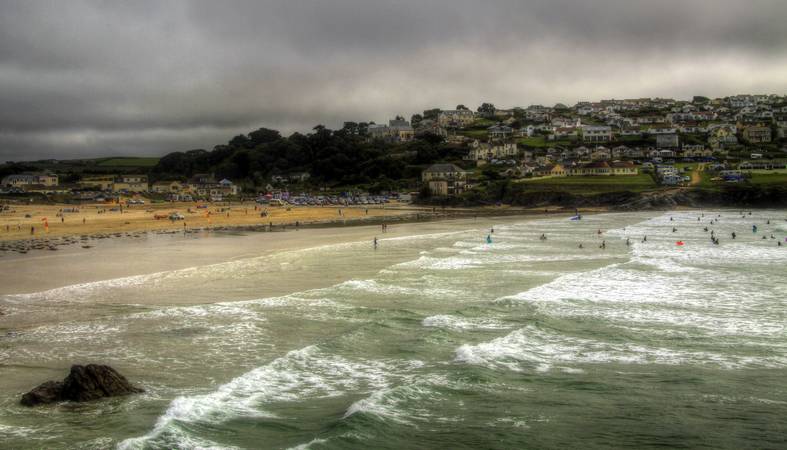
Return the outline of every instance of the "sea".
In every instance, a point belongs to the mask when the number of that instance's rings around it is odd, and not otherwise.
[[[785,449],[787,440],[787,210],[724,210],[593,214],[574,221],[564,216],[448,221],[401,236],[378,235],[378,248],[368,239],[266,253],[228,261],[0,296],[0,445],[3,449],[130,449],[463,449],[672,448]],[[62,379],[72,363],[109,363],[146,392],[139,395],[28,408],[18,405],[21,394],[47,379]],[[261,295],[274,287],[283,295]]]

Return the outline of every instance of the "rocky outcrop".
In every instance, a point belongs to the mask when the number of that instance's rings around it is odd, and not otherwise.
[[[62,392],[63,382],[55,381],[47,381],[22,396],[20,403],[25,406],[33,406],[41,404],[46,404],[53,403],[64,400],[62,397]]]
[[[692,192],[680,189],[670,190],[642,193],[630,201],[616,205],[612,205],[612,209],[619,210],[633,210],[637,211],[646,210],[651,210],[672,209],[679,206],[688,207],[693,207],[697,206],[697,202],[696,195]]]
[[[103,365],[91,365],[86,366],[76,365],[72,366],[69,374],[62,382],[54,381],[45,382],[22,396],[20,403],[26,406],[33,406],[64,401],[84,402],[105,397],[119,396],[144,392],[143,390],[130,384],[126,378],[111,367]]]

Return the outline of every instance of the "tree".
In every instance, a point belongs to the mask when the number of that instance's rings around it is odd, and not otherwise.
[[[237,148],[246,147],[250,144],[250,139],[246,136],[242,134],[241,134],[232,138],[229,142],[230,145]]]
[[[423,119],[436,120],[441,111],[438,107],[433,109],[425,110],[423,113]]]
[[[486,165],[482,170],[482,175],[485,179],[490,180],[498,180],[502,177],[501,176],[499,172],[496,168]]]
[[[355,135],[359,134],[359,124],[355,122],[344,122],[344,124],[342,130],[343,131],[350,135]]]
[[[469,107],[468,109],[465,105],[462,104],[460,104],[456,106],[456,110],[465,110],[469,111]]]
[[[417,136],[416,139],[424,141],[428,143],[433,146],[436,146],[440,144],[444,141],[444,137],[428,132]]]
[[[412,126],[415,127],[423,120],[423,116],[419,114],[413,114],[411,117],[410,121]]]
[[[252,132],[248,136],[253,146],[276,141],[282,138],[279,132],[275,130],[265,128],[261,128],[257,130]]]
[[[481,114],[486,117],[494,116],[494,114],[496,110],[495,106],[491,103],[482,103],[482,105],[477,108],[477,112]]]

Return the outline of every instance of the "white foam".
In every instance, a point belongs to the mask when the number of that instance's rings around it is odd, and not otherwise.
[[[288,450],[308,450],[310,449],[312,445],[320,444],[324,444],[328,442],[328,440],[324,439],[313,439],[313,440],[307,443],[298,445],[294,447],[289,448]]]
[[[503,323],[494,319],[488,318],[466,318],[449,315],[436,315],[427,317],[422,322],[423,327],[432,327],[456,330],[462,331],[467,330],[494,330],[511,328]]]
[[[557,365],[584,364],[617,363],[625,364],[708,365],[724,368],[760,367],[779,368],[787,366],[787,359],[783,356],[754,357],[731,355],[725,355],[718,353],[688,351],[630,343],[614,343],[547,332],[532,326],[528,326],[491,341],[474,345],[462,345],[456,351],[455,361],[492,368],[504,368],[514,371],[522,371],[528,368],[539,371],[546,371]]]
[[[120,444],[120,448],[137,448],[148,442],[164,438],[182,423],[208,423],[213,425],[238,417],[273,417],[272,413],[264,410],[265,404],[271,402],[289,402],[307,399],[337,396],[348,390],[356,390],[362,388],[380,389],[386,387],[389,380],[400,372],[419,367],[423,364],[417,361],[392,362],[376,361],[351,361],[336,355],[324,355],[315,345],[298,350],[292,351],[266,365],[246,373],[219,387],[216,391],[203,395],[179,397],[173,400],[166,412],[157,421],[152,431],[139,438],[129,439]]]
[[[413,288],[394,284],[386,283],[372,279],[365,280],[350,280],[339,285],[339,289],[345,289],[363,291],[381,295],[393,295],[400,296],[404,295],[415,296],[426,296],[430,297],[441,296],[454,296],[460,294],[460,292],[448,289],[434,288]]]

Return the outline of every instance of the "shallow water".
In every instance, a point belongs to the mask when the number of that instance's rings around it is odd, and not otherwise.
[[[738,211],[599,214],[576,222],[562,218],[501,220],[494,225],[493,244],[485,244],[488,226],[471,222],[447,223],[425,234],[381,239],[376,252],[368,240],[289,251],[190,268],[68,286],[41,292],[0,296],[0,372],[0,447],[9,448],[562,448],[631,447],[784,448],[787,429],[787,246],[777,247],[771,233],[783,241],[787,233],[786,211],[756,211],[742,218]],[[146,390],[146,394],[103,401],[28,409],[16,405],[20,394],[43,380],[63,377],[72,362],[108,362]],[[273,285],[289,294],[275,297],[259,296]],[[721,239],[721,245],[713,245],[703,227],[710,226]],[[719,224],[707,223],[721,213]]]

